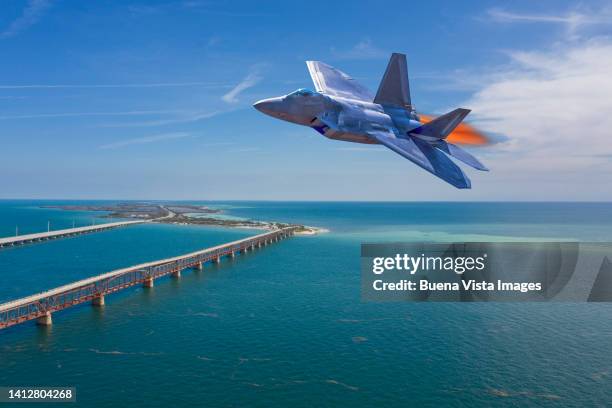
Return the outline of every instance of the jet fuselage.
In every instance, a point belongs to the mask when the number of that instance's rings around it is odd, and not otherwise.
[[[404,108],[387,106],[359,100],[327,95],[305,89],[300,89],[284,96],[265,99],[255,103],[254,107],[263,113],[273,117],[293,123],[313,128],[328,138],[350,142],[370,144],[377,144],[377,142],[368,136],[368,132],[383,129],[392,129],[398,135],[405,135],[411,130],[422,125],[415,113]]]

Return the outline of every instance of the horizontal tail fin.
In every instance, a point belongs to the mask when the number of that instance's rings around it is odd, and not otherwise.
[[[411,130],[409,133],[416,136],[423,136],[426,140],[427,138],[440,139],[445,139],[461,122],[472,110],[462,108],[458,108],[435,119],[434,119],[426,124]]]

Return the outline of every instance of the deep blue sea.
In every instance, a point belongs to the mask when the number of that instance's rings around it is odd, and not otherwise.
[[[528,239],[612,241],[612,203],[395,203],[271,202],[200,202],[224,209],[226,216],[301,223],[331,230],[319,236],[295,237],[216,265],[207,265],[203,273],[185,272],[180,280],[161,278],[152,290],[133,288],[107,297],[104,309],[83,305],[54,314],[51,328],[36,327],[32,322],[0,331],[0,386],[76,386],[78,402],[69,406],[98,407],[161,407],[176,406],[229,407],[261,407],[556,406],[612,406],[612,304],[514,303],[363,303],[360,298],[360,246],[361,242],[524,240]],[[162,225],[140,225],[0,251],[0,303],[120,267],[180,254],[256,233],[252,230]],[[84,203],[48,201],[0,201],[0,236],[28,233],[57,228],[111,221],[96,213],[40,208],[47,205]]]

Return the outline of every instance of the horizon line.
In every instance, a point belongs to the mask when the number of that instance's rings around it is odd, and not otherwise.
[[[4,198],[0,197],[0,201],[121,201],[144,202],[220,202],[224,201],[237,202],[309,202],[332,203],[597,203],[612,204],[612,200],[374,200],[312,199],[231,199],[196,199],[192,198],[186,199],[179,199],[139,198],[33,198],[29,197],[19,198]]]

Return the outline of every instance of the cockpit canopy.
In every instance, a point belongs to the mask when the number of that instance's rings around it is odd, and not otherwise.
[[[309,89],[305,88],[300,88],[293,92],[288,95],[289,96],[311,96],[315,94],[315,92]]]

